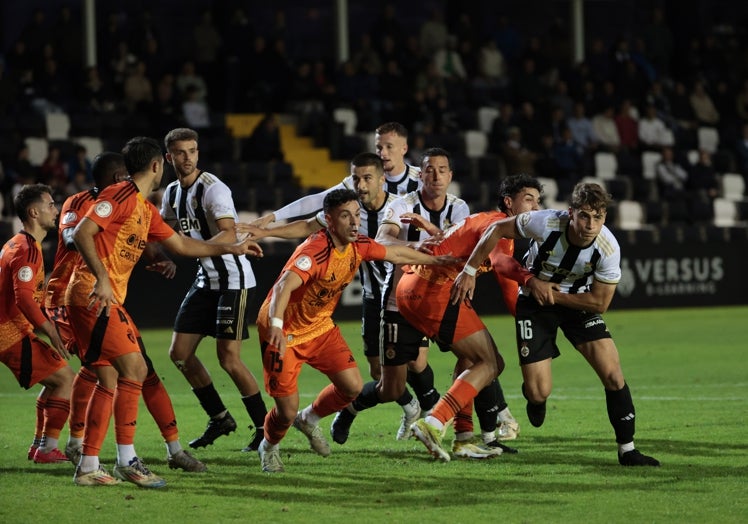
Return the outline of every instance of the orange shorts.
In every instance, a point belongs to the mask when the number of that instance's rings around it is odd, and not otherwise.
[[[141,352],[139,331],[126,310],[120,306],[112,306],[108,317],[103,314],[97,318],[95,313],[82,306],[67,306],[68,317],[73,330],[81,361],[85,365],[106,365],[121,356],[135,352]]]
[[[340,332],[336,325],[333,329],[305,343],[287,347],[284,357],[280,360],[277,348],[268,344],[266,341],[262,341],[263,372],[266,391],[273,397],[286,397],[298,392],[298,380],[302,364],[306,363],[329,377],[343,370],[358,367],[355,359],[349,347]]]
[[[461,340],[472,334],[484,330],[485,326],[471,306],[463,301],[457,306],[450,305],[450,293],[452,280],[439,285],[429,281],[413,273],[405,273],[401,278],[397,286],[396,295],[397,306],[399,311],[410,324],[430,338],[443,345],[448,345]]]
[[[67,362],[62,358],[52,346],[32,333],[0,353],[0,359],[13,373],[21,387],[28,389],[39,382],[45,379],[59,370],[68,366]]]
[[[54,323],[61,338],[66,347],[71,354],[78,354],[77,345],[76,347],[74,333],[68,317],[66,306],[65,305],[52,308],[45,308],[46,316]]]

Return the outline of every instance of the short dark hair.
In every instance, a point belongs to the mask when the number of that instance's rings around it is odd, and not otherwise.
[[[358,196],[355,191],[348,189],[336,189],[326,195],[323,202],[323,209],[325,214],[329,213],[334,209],[348,202],[358,200]]]
[[[406,139],[408,138],[408,131],[406,127],[400,123],[396,122],[390,122],[380,125],[375,131],[375,133],[381,135],[389,133],[393,133]]]
[[[369,152],[363,152],[358,154],[352,159],[351,164],[353,167],[357,167],[374,166],[376,170],[379,174],[383,174],[384,172],[383,162],[379,156],[373,153]]]
[[[420,162],[421,168],[426,158],[437,157],[443,157],[447,158],[450,171],[454,170],[453,169],[452,161],[450,153],[446,149],[436,147],[432,147],[425,150],[422,155]]]
[[[507,177],[502,180],[499,187],[499,195],[498,206],[501,211],[506,212],[507,208],[504,202],[504,198],[507,197],[514,198],[523,188],[536,188],[542,195],[542,185],[537,178],[527,174],[523,173]]]
[[[53,194],[52,188],[45,184],[38,183],[32,184],[24,185],[14,199],[14,207],[16,214],[23,224],[28,220],[28,208],[33,204],[40,202],[43,194],[46,193],[52,196]]]
[[[600,185],[596,183],[579,182],[574,188],[570,200],[570,208],[577,209],[587,206],[596,211],[601,211],[605,212],[612,199],[611,195]]]
[[[140,136],[132,138],[128,141],[122,150],[127,171],[132,175],[145,170],[151,162],[157,159],[163,159],[163,153],[159,144],[155,139],[147,137]]]
[[[92,166],[92,174],[95,185],[101,189],[107,179],[112,177],[113,172],[120,168],[125,168],[125,161],[123,155],[119,153],[109,151],[105,151],[97,155],[94,159]]]
[[[172,143],[178,141],[193,140],[198,141],[198,134],[195,130],[188,128],[175,128],[167,133],[164,139],[164,144],[167,151],[168,151]]]

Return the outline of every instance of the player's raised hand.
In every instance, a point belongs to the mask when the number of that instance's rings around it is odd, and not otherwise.
[[[430,235],[436,235],[442,231],[438,227],[431,223],[418,213],[404,213],[400,215],[400,223],[415,225],[418,229],[426,231]]]
[[[259,258],[263,256],[263,252],[262,248],[258,243],[253,240],[247,238],[243,240],[232,244],[230,252],[234,254],[241,255],[247,255],[257,257]]]
[[[255,240],[258,240],[265,237],[269,235],[269,230],[264,227],[257,226],[252,223],[240,223],[235,223],[235,229],[237,237],[241,239],[247,238],[251,238]]]
[[[175,275],[177,270],[177,266],[173,261],[169,259],[170,260],[163,260],[146,265],[145,269],[149,271],[153,271],[159,273],[164,277],[168,279],[173,279]]]
[[[472,276],[463,271],[458,274],[452,286],[450,297],[452,305],[456,305],[463,301],[469,302],[473,297],[476,282],[476,278],[473,274]]]

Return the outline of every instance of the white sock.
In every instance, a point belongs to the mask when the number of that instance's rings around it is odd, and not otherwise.
[[[424,419],[426,423],[427,423],[436,428],[437,430],[442,431],[444,428],[444,424],[433,416],[429,415]]]
[[[498,413],[498,420],[499,422],[510,421],[515,421],[515,420],[508,407]]]
[[[311,405],[302,410],[301,415],[302,420],[309,424],[317,426],[321,418],[313,410]]]
[[[496,441],[496,435],[494,431],[490,432],[482,432],[481,437],[482,435],[483,442],[487,444]]]
[[[474,435],[474,431],[467,431],[463,432],[455,433],[454,440],[462,442],[465,441],[472,439]]]
[[[165,443],[167,448],[168,456],[170,457],[174,455],[183,449],[179,440],[177,439],[178,440],[170,441]]]
[[[136,456],[134,444],[117,444],[117,464],[121,466],[128,466],[130,463]]]
[[[632,451],[635,449],[634,443],[632,440],[631,442],[624,444],[619,444],[618,447],[618,451],[620,455],[621,455],[627,452]]]
[[[76,448],[80,448],[82,446],[83,438],[70,436],[67,442],[67,446]]]
[[[99,457],[97,456],[82,455],[82,456],[78,465],[80,472],[84,473],[88,473],[95,470],[99,469],[100,465]]]
[[[54,449],[58,447],[58,439],[47,436],[43,437],[43,443],[38,448],[43,452],[49,452]]]

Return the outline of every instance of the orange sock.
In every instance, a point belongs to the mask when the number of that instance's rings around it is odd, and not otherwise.
[[[136,427],[139,404],[139,398],[141,394],[143,383],[121,377],[117,380],[117,387],[114,394],[114,402],[115,440],[116,444],[127,445],[134,444],[134,436],[136,431]]]
[[[84,434],[86,413],[88,404],[97,382],[97,377],[95,373],[85,367],[81,367],[73,382],[71,397],[69,424],[71,438],[82,438]]]
[[[147,408],[157,425],[165,441],[170,442],[178,439],[178,431],[175,413],[171,400],[163,384],[155,372],[147,377],[142,386],[142,393],[145,404]]]
[[[100,384],[96,383],[88,407],[86,414],[84,438],[83,445],[83,454],[90,456],[98,456],[107,433],[113,409],[113,405],[114,391],[106,388]]]
[[[286,424],[280,420],[276,407],[273,407],[266,415],[264,423],[264,437],[269,443],[274,445],[279,443],[283,438],[293,423],[293,419]]]
[[[58,439],[63,428],[68,418],[70,410],[70,402],[68,399],[56,397],[49,397],[46,402],[44,414],[45,419],[43,433],[46,436]]]
[[[469,402],[455,415],[454,422],[454,433],[460,433],[473,432],[474,428],[473,421],[473,403]]]
[[[477,394],[477,390],[468,382],[461,379],[457,379],[437,403],[433,410],[431,415],[433,416],[444,424],[455,416],[463,407],[472,402],[474,398]]]
[[[42,438],[44,426],[45,418],[44,413],[47,397],[45,394],[46,388],[44,389],[36,399],[36,422],[35,427],[34,440],[37,441]]]
[[[333,384],[329,384],[320,392],[315,400],[312,404],[313,411],[321,418],[339,411],[355,400],[346,396]]]

